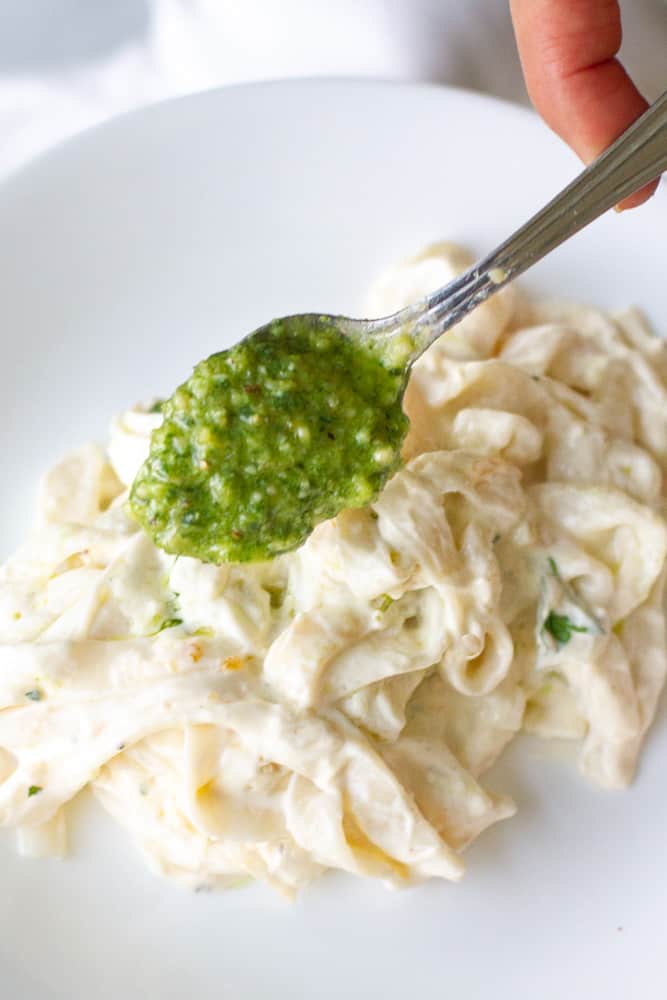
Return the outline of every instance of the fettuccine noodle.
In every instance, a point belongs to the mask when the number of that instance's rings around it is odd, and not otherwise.
[[[509,286],[433,346],[414,369],[405,402],[411,421],[402,468],[371,507],[346,511],[318,527],[301,549],[265,564],[214,566],[160,552],[129,515],[125,500],[160,416],[140,407],[114,420],[107,449],[89,445],[62,460],[43,480],[36,533],[0,570],[0,824],[16,828],[25,854],[61,853],[66,849],[65,806],[85,785],[129,833],[156,870],[191,885],[229,886],[259,878],[290,896],[330,867],[404,886],[431,876],[457,880],[464,870],[460,851],[490,825],[514,814],[514,802],[482,785],[483,775],[520,730],[579,741],[581,770],[598,785],[620,788],[632,781],[641,744],[654,715],[667,664],[663,599],[667,538],[663,484],[667,461],[667,350],[636,311],[614,316],[588,306],[526,301]],[[449,280],[469,263],[462,249],[440,244],[384,276],[371,293],[371,312],[385,315]]]

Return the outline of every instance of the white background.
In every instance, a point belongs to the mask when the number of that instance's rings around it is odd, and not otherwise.
[[[353,75],[448,83],[524,102],[526,97],[514,44],[507,0],[0,0],[0,176],[61,138],[116,113],[166,97],[236,82],[308,75]],[[667,87],[667,6],[664,0],[622,0],[625,34],[622,56],[641,88],[651,99]]]

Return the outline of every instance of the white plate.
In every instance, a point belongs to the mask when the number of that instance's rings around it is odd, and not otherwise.
[[[65,448],[104,433],[108,416],[136,400],[171,389],[195,361],[277,314],[313,308],[358,313],[368,284],[383,267],[443,236],[487,250],[557,190],[578,169],[573,157],[528,113],[496,101],[440,88],[345,82],[300,82],[222,90],[166,104],[117,120],[59,148],[7,183],[0,192],[0,395],[4,415],[0,431],[0,549],[4,556],[28,528],[35,478]],[[647,1000],[664,996],[665,862],[667,723],[661,718],[649,740],[638,780],[627,793],[602,793],[586,785],[566,759],[524,739],[486,782],[517,797],[519,816],[487,832],[467,855],[469,872],[461,885],[435,884],[400,894],[347,878],[324,879],[291,907],[260,886],[224,895],[195,895],[152,877],[121,831],[86,803],[76,803],[72,858],[64,862],[17,861],[7,835],[0,845],[0,971],[3,997],[13,998],[265,998],[416,997]],[[667,199],[662,189],[650,207],[624,217],[607,217],[535,270],[528,285],[614,307],[639,301],[665,330],[667,291],[664,272]]]

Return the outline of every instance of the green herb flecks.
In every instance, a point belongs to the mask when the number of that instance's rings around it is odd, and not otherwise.
[[[268,592],[270,600],[270,607],[274,610],[281,608],[284,602],[286,594],[286,587],[264,585],[264,589]]]
[[[176,617],[165,619],[159,626],[154,634],[158,634],[165,630],[179,626],[183,625],[183,619]]]
[[[28,798],[32,797],[42,792],[43,790],[42,786],[36,785],[31,785],[28,790]]]
[[[37,702],[42,700],[44,696],[42,691],[36,688],[25,692],[25,697],[30,700]]]
[[[566,644],[571,640],[573,633],[589,633],[589,628],[576,625],[567,615],[563,615],[551,610],[543,623],[543,629],[550,633],[560,647]]]

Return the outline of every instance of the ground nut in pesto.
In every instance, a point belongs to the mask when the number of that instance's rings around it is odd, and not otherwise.
[[[362,506],[373,500],[400,463],[399,452],[409,424],[401,405],[406,376],[404,367],[393,368],[367,347],[341,335],[328,317],[298,321],[292,316],[288,325],[276,320],[231,349],[202,360],[189,379],[163,404],[163,424],[153,433],[150,453],[131,490],[131,509],[158,546],[167,551],[217,563],[265,560],[302,543],[316,524],[345,508]]]

